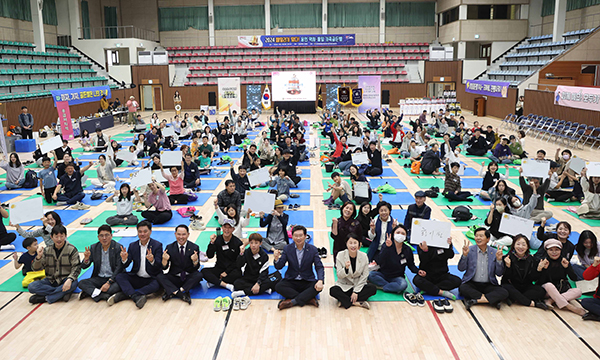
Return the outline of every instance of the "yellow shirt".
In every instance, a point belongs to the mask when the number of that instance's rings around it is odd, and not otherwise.
[[[100,103],[101,107],[102,110],[106,110],[109,106],[109,104],[107,100],[106,99],[102,99],[100,100],[101,104]]]

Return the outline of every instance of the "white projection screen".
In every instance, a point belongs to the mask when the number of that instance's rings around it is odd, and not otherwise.
[[[288,71],[286,72],[272,72],[272,96],[274,101],[316,101],[316,71]]]

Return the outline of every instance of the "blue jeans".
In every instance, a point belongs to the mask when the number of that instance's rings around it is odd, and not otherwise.
[[[347,170],[349,173],[349,169],[352,164],[352,160],[347,160],[349,161],[341,161],[338,165],[339,169],[343,172],[345,173]]]
[[[84,199],[85,195],[84,193],[77,193],[76,195],[70,198],[68,197],[64,194],[59,194],[57,197],[57,202],[63,202],[63,201],[70,205],[73,205],[80,201]]]
[[[573,269],[577,277],[577,281],[583,280],[583,273],[586,269],[586,267],[582,265],[578,264],[572,264]]]
[[[17,189],[22,187],[25,181],[25,178],[21,178],[23,179],[19,180],[17,184],[11,183],[7,181],[6,181],[5,185],[7,189]]]
[[[64,283],[67,279],[64,279],[61,283],[56,286],[53,286],[48,278],[43,278],[45,279],[35,281],[29,284],[28,288],[30,293],[37,295],[41,295],[46,297],[47,302],[50,304],[58,301],[62,299],[66,294],[70,294],[77,288],[78,284],[78,280],[73,281],[69,290],[63,293],[62,287]]]
[[[386,278],[381,272],[377,271],[371,271],[368,277],[368,280],[379,287],[382,287],[384,292],[395,293],[399,294],[404,292],[408,285],[408,284],[404,277]]]
[[[401,156],[405,158],[410,158],[410,152],[408,151],[401,151]]]
[[[499,164],[512,164],[512,159],[508,159],[500,160],[495,156],[493,155],[489,155],[488,158],[493,161]]]

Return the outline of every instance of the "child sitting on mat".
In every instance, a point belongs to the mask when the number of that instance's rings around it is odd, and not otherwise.
[[[23,265],[22,273],[25,277],[22,281],[23,288],[27,288],[31,282],[45,278],[45,270],[37,271],[32,271],[32,264],[37,254],[38,243],[35,238],[28,237],[23,240],[22,245],[27,251],[19,257],[16,252],[13,255],[15,269],[19,269]]]
[[[273,187],[277,186],[277,190],[278,194],[276,198],[284,202],[290,198],[296,198],[300,196],[297,194],[290,194],[290,187],[298,187],[290,178],[286,173],[285,169],[279,168],[278,175],[273,178],[269,181],[269,186]]]
[[[460,168],[460,164],[456,162],[452,162],[449,167],[447,164],[444,168],[445,172],[444,192],[444,196],[450,201],[465,201],[472,202],[471,193],[465,191],[461,191],[461,180],[458,172]]]

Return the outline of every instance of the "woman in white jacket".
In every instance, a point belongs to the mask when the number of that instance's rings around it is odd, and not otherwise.
[[[215,200],[214,204],[218,219],[219,224],[222,225],[224,224],[225,220],[232,220],[234,223],[234,228],[233,235],[240,239],[246,245],[248,241],[243,236],[242,232],[242,228],[249,225],[250,220],[250,216],[252,212],[249,208],[246,214],[246,217],[240,219],[240,215],[237,210],[236,206],[229,206],[225,207],[225,214],[218,205],[217,200]]]
[[[587,177],[587,168],[584,168],[581,172],[581,177],[580,181],[582,189],[584,194],[584,198],[581,205],[576,212],[579,216],[584,217],[600,217],[600,177]]]
[[[338,300],[338,305],[347,309],[353,306],[360,306],[366,309],[370,309],[370,305],[367,301],[369,297],[374,296],[377,290],[375,285],[367,282],[369,271],[368,267],[369,261],[366,253],[359,251],[361,245],[360,238],[360,234],[349,234],[346,243],[347,249],[342,251],[337,254],[336,262],[337,282],[330,289],[330,296]]]

